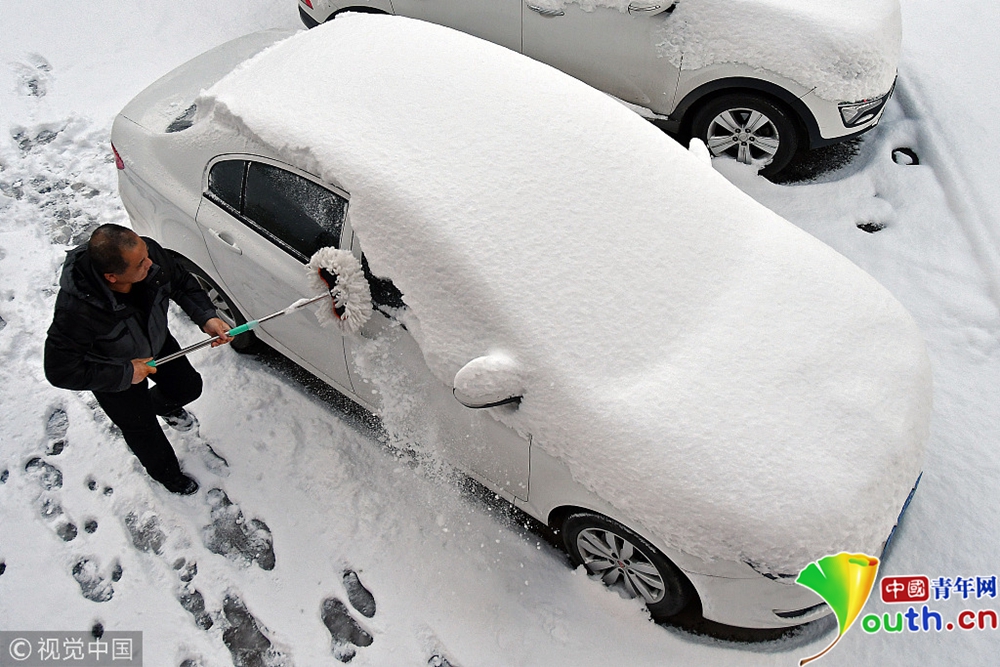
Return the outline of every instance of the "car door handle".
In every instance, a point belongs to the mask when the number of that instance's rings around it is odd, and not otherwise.
[[[566,13],[560,9],[553,9],[543,8],[526,2],[527,7],[531,10],[545,17],[555,17],[562,16]]]
[[[243,254],[241,249],[233,242],[224,237],[223,234],[212,228],[208,228],[209,233],[215,238],[223,244],[226,249],[239,255]]]

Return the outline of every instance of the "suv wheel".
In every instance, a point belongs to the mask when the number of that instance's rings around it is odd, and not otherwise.
[[[757,95],[740,93],[721,96],[708,102],[697,111],[692,122],[692,135],[704,141],[713,157],[727,156],[759,168],[763,176],[772,176],[788,165],[798,148],[799,139],[793,122],[788,112],[769,99]]]

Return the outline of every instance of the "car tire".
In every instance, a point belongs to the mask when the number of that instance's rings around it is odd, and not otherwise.
[[[350,6],[338,10],[332,14],[327,18],[327,22],[331,21],[341,14],[347,12],[382,15],[387,15],[387,12],[377,8],[365,6]]]
[[[574,564],[583,565],[592,575],[599,576],[606,585],[617,587],[632,596],[644,598],[653,620],[666,620],[684,610],[696,596],[693,586],[681,571],[646,540],[616,521],[596,513],[580,512],[569,515],[563,523],[562,532],[564,544]]]
[[[772,176],[778,173],[791,161],[799,147],[799,135],[790,113],[779,104],[765,97],[748,93],[734,93],[712,99],[697,110],[692,120],[691,135],[704,141],[713,157],[730,157],[742,162],[759,167],[761,176]]]
[[[190,273],[209,296],[219,315],[231,328],[247,323],[246,319],[228,296],[209,275],[194,263],[182,256],[176,255],[177,260]],[[241,354],[255,354],[262,349],[263,344],[253,331],[248,332],[235,336],[230,344],[233,350]]]

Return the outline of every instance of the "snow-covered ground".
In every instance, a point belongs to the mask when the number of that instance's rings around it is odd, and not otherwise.
[[[507,515],[462,492],[446,473],[398,458],[372,432],[281,371],[225,349],[195,356],[208,388],[192,408],[201,420],[200,435],[168,433],[205,492],[181,499],[148,482],[89,394],[55,390],[44,381],[40,358],[64,251],[100,222],[127,222],[117,198],[108,134],[113,116],[138,90],[177,64],[232,37],[265,27],[300,27],[291,0],[251,0],[226,7],[185,0],[138,5],[121,0],[0,2],[0,365],[0,630],[81,630],[100,622],[106,630],[143,630],[147,666],[336,665],[349,645],[334,646],[328,628],[344,609],[373,639],[352,660],[359,665],[559,665],[566,664],[793,665],[829,644],[832,626],[825,622],[783,639],[751,643],[723,641],[651,624],[639,603],[626,601],[566,565],[565,557]],[[935,376],[935,410],[923,478],[882,574],[923,574],[951,579],[999,575],[1000,458],[992,454],[1000,435],[1000,200],[992,158],[1000,132],[990,121],[1000,57],[992,32],[1000,22],[1000,6],[990,2],[903,0],[903,52],[898,86],[879,130],[865,137],[854,160],[812,183],[777,186],[725,162],[720,167],[739,187],[867,269],[912,311],[927,339]],[[856,626],[823,661],[827,664],[988,664],[1000,646],[1000,631],[866,633]],[[948,622],[963,609],[1000,609],[996,597],[963,600],[954,588],[948,599],[928,602]],[[354,571],[376,599],[375,613],[352,597]],[[921,159],[918,167],[893,163],[891,151],[910,146]],[[201,335],[177,316],[173,326],[184,343]],[[262,657],[232,654],[226,645],[253,646]],[[865,613],[898,611],[872,599]]]

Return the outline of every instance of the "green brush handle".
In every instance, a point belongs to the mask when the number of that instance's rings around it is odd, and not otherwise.
[[[249,331],[257,327],[259,320],[254,320],[241,325],[237,326],[228,331],[228,335],[234,337],[238,335]]]

